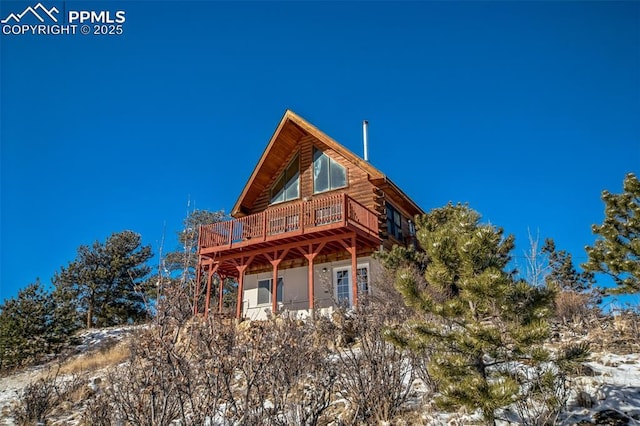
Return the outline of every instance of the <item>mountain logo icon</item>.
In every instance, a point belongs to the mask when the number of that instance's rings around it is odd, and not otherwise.
[[[0,20],[0,23],[7,24],[11,22],[16,23],[20,23],[24,16],[29,14],[33,15],[36,19],[42,23],[46,22],[45,18],[48,18],[55,23],[59,22],[56,16],[60,11],[55,7],[50,8],[52,9],[48,9],[40,3],[37,3],[34,7],[29,6],[22,12],[17,14],[15,13],[11,13],[4,19]]]

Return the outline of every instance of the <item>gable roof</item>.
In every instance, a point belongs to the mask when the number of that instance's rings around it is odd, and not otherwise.
[[[414,206],[417,212],[424,213],[415,203],[380,171],[307,121],[290,110],[286,110],[281,120],[240,195],[231,212],[231,216],[238,217],[245,215],[242,206],[251,206],[256,199],[270,182],[280,166],[296,148],[301,137],[308,135],[312,136],[341,155],[347,160],[367,173],[370,180],[380,186],[384,186],[396,192]]]

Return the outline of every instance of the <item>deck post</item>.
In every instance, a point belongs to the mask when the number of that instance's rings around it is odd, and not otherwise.
[[[220,282],[219,284],[218,305],[218,313],[220,314],[222,313],[223,301],[224,280],[226,279],[226,275],[219,274],[219,278]]]
[[[309,308],[309,313],[313,320],[315,318],[314,313],[315,305],[314,294],[315,290],[314,275],[314,261],[315,257],[319,254],[326,244],[326,242],[321,242],[314,250],[313,243],[308,245],[308,252],[306,252],[301,248],[298,249],[308,261],[308,286]]]
[[[282,259],[275,259],[269,262],[273,265],[272,291],[272,312],[274,316],[277,312],[277,296],[278,274],[278,266]]]
[[[213,274],[217,271],[218,267],[218,266],[217,262],[216,264],[209,268],[207,279],[206,301],[205,302],[205,321],[206,319],[207,321],[209,312],[210,304],[211,289],[212,279]]]
[[[314,313],[314,293],[315,289],[314,282],[314,259],[317,254],[313,254],[306,256],[308,260],[308,283],[309,305],[309,311],[310,315],[313,319],[315,318]]]
[[[205,306],[204,317],[206,321],[208,318],[209,309],[210,303],[210,293],[211,289],[212,273],[211,268],[210,268],[207,274],[207,282],[206,291]]]
[[[346,193],[342,193],[342,222],[343,226],[346,226],[348,222],[348,208],[347,206],[348,198]]]
[[[358,294],[357,271],[357,257],[356,242],[356,238],[354,234],[351,239],[351,265],[352,269],[351,274],[352,283],[353,301],[353,306],[357,306],[358,300]]]
[[[194,297],[193,315],[195,316],[198,315],[199,311],[198,306],[198,299],[200,288],[201,271],[203,266],[202,263],[201,259],[199,259],[196,270],[196,279]]]
[[[249,256],[247,260],[241,259],[240,265],[236,265],[236,270],[237,268],[239,274],[238,279],[238,291],[236,313],[236,320],[238,323],[242,316],[242,309],[244,285],[244,274],[246,270],[249,265],[254,259],[255,255],[251,255],[253,256]]]
[[[279,255],[277,250],[273,251],[273,256],[271,256],[267,253],[265,253],[265,256],[271,264],[273,268],[272,283],[272,313],[275,315],[277,311],[277,294],[278,266],[288,253],[290,249],[286,248]]]
[[[238,294],[237,299],[236,316],[236,320],[240,320],[242,313],[243,294],[244,286],[244,272],[246,269],[246,265],[236,267],[239,273],[238,280]]]
[[[263,216],[262,219],[262,240],[265,241],[266,241],[268,233],[267,230],[267,212],[265,211],[261,213],[259,213]]]

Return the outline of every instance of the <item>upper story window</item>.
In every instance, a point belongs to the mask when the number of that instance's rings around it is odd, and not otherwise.
[[[342,166],[320,150],[314,147],[313,154],[314,188],[314,193],[319,193],[345,187],[347,186],[347,173],[346,168]]]
[[[296,155],[275,182],[271,189],[270,200],[271,204],[297,199],[300,197],[299,168],[299,156]]]
[[[386,204],[387,220],[387,225],[388,233],[395,238],[401,242],[403,237],[402,230],[402,215],[393,207],[388,203]]]

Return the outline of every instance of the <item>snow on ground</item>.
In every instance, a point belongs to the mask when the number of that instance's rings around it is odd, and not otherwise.
[[[617,424],[640,425],[640,353],[621,355],[610,353],[593,353],[590,362],[585,363],[591,374],[574,378],[570,384],[571,392],[566,412],[558,420],[559,424],[572,425],[581,422],[585,424]],[[37,366],[0,378],[0,426],[15,424],[9,416],[11,405],[16,402],[21,391],[30,383],[47,374],[49,370],[47,366]],[[80,343],[73,352],[77,354],[100,348],[109,341],[121,340],[137,327],[118,327],[86,331],[78,335]],[[460,425],[477,424],[480,420],[479,413],[467,413],[461,411],[457,413],[437,413],[425,414],[422,418],[428,425]],[[413,392],[416,398],[411,405],[413,409],[426,402],[419,396],[427,394],[427,388],[420,384],[418,379],[413,385]],[[599,423],[598,418],[604,414],[621,418],[621,423]],[[215,425],[217,416],[209,420]],[[502,425],[509,424],[503,421]]]
[[[94,349],[98,348],[108,341],[120,341],[127,335],[131,333],[131,332],[145,326],[122,326],[118,327],[114,327],[98,329],[92,329],[84,331],[77,336],[81,343],[75,348],[77,352],[84,352],[90,348]]]
[[[582,376],[574,380],[574,397],[570,402],[571,406],[565,424],[573,424],[583,420],[592,421],[602,412],[610,410],[629,424],[633,425],[640,424],[640,353],[634,353],[626,355],[620,355],[608,353],[596,353],[591,356],[592,361],[585,364],[594,371],[593,376]],[[592,400],[583,405],[593,405],[587,408],[578,406],[578,395],[581,391],[586,393],[583,397],[589,396]]]
[[[11,407],[18,399],[24,388],[37,380],[50,374],[55,374],[55,368],[52,364],[46,365],[46,364],[28,368],[0,378],[0,426],[7,426],[16,424],[10,416]],[[71,352],[75,355],[79,354],[83,354],[90,350],[97,350],[103,347],[110,342],[121,340],[135,330],[142,326],[121,326],[108,328],[87,330],[77,335],[79,343]]]
[[[14,424],[9,415],[11,405],[17,400],[20,393],[25,387],[37,379],[43,371],[44,367],[38,366],[39,367],[29,368],[11,375],[4,377],[0,377],[0,425],[4,426]]]
[[[570,384],[571,393],[568,402],[566,411],[555,422],[562,425],[574,425],[580,422],[584,424],[629,425],[640,425],[640,352],[627,355],[620,355],[608,353],[594,353],[591,357],[592,361],[584,364],[592,370],[593,375],[575,377]],[[469,413],[464,410],[455,413],[435,412],[424,415],[423,420],[429,425],[443,425],[452,426],[476,424],[482,424],[480,412]],[[421,384],[416,382],[414,386],[417,394],[426,394],[426,389]],[[497,421],[499,426],[517,425],[517,422]],[[580,393],[582,399],[588,399],[586,404],[578,402]],[[617,417],[620,422],[614,424],[611,417]],[[592,405],[587,408],[580,405]],[[602,419],[606,413],[607,419]]]
[[[620,386],[631,386],[640,387],[640,353],[635,353],[627,355],[619,355],[607,353],[603,354],[593,354],[591,357],[597,359],[597,362],[591,362],[585,363],[599,374],[608,378],[607,383]]]

